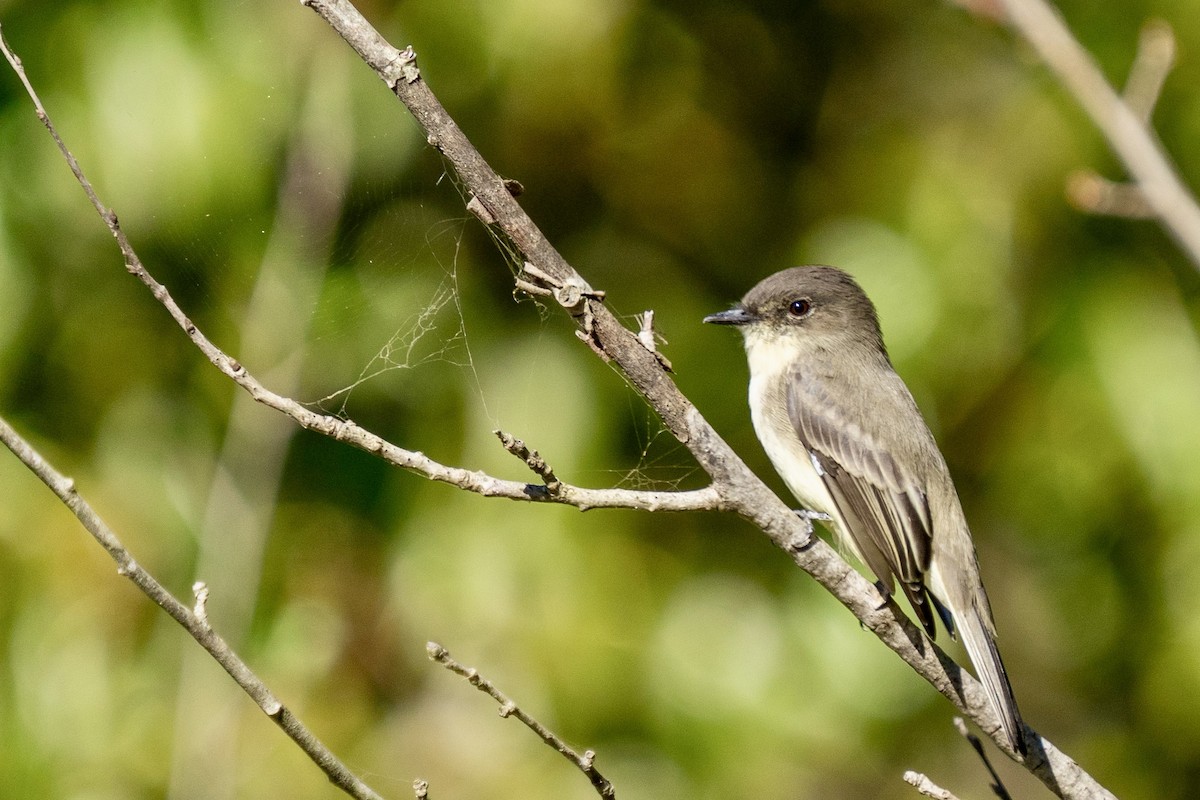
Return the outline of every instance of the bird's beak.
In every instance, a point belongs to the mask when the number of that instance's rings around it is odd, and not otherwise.
[[[702,322],[715,324],[740,326],[754,322],[757,318],[742,307],[736,307],[729,310],[709,315],[704,318]]]

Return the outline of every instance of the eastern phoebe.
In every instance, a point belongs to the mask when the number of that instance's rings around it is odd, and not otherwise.
[[[894,370],[885,347],[874,306],[852,277],[833,267],[807,266],[785,270],[760,281],[734,309],[707,316],[705,322],[738,326],[743,335],[750,369],[749,402],[754,429],[775,468],[805,508],[826,515],[839,540],[874,572],[884,596],[891,596],[897,579],[929,637],[935,638],[934,610],[952,635],[960,636],[1012,749],[1025,755],[1020,715],[995,642],[995,627],[966,520],[944,460],[907,387]]]

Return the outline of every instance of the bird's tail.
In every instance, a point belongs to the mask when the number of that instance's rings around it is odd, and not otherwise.
[[[973,603],[971,608],[958,616],[958,633],[982,684],[992,707],[999,719],[1001,727],[1012,748],[1023,756],[1027,754],[1023,733],[1023,724],[1008,677],[995,642],[994,630],[988,623],[990,615],[985,616]]]

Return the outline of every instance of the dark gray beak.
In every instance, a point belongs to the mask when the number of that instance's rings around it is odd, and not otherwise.
[[[729,310],[709,315],[702,319],[704,323],[739,326],[748,324],[755,321],[757,318],[742,307],[736,307]]]

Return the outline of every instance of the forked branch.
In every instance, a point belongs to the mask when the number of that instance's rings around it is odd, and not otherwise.
[[[760,528],[886,644],[1012,756],[978,682],[938,648],[889,601],[884,602],[874,587],[813,533],[810,522],[797,516],[749,471],[738,455],[722,440],[671,380],[660,354],[620,324],[604,305],[602,292],[592,289],[550,244],[516,202],[507,182],[491,169],[438,102],[422,78],[412,49],[398,50],[383,39],[347,0],[306,0],[344,38],[400,98],[422,126],[430,143],[445,155],[471,193],[469,204],[477,217],[508,239],[526,260],[524,272],[530,285],[546,288],[579,325],[578,335],[599,355],[614,362],[670,430],[690,451],[712,478],[711,488],[688,493],[653,493],[580,489],[561,484],[553,494],[548,487],[500,480],[475,472],[440,465],[417,452],[403,450],[343,419],[316,413],[295,401],[269,391],[240,364],[204,336],[142,264],[120,228],[115,214],[106,209],[54,129],[19,62],[4,45],[5,53],[91,202],[116,238],[128,270],[148,288],[210,362],[258,401],[290,416],[303,426],[377,454],[394,464],[487,496],[567,503],[581,508],[615,506],[665,510],[702,508],[732,510]],[[1026,736],[1032,750],[1024,765],[1062,797],[1111,797],[1069,757],[1030,730]]]
[[[1119,190],[1114,198],[1100,197],[1095,202],[1111,202],[1136,214],[1153,215],[1189,258],[1195,268],[1200,269],[1200,205],[1182,180],[1148,125],[1149,112],[1173,57],[1173,44],[1167,44],[1160,30],[1150,29],[1149,42],[1144,38],[1141,49],[1152,62],[1136,69],[1124,98],[1109,84],[1093,58],[1074,37],[1055,8],[1044,0],[1001,0],[1008,24],[1027,41],[1091,118],[1126,168],[1137,191],[1144,200],[1146,208],[1140,208]],[[970,8],[971,0],[958,0]]]
[[[810,524],[796,516],[760,482],[677,388],[663,364],[636,334],[624,328],[605,306],[601,296],[562,258],[507,190],[503,179],[489,166],[444,109],[422,77],[412,46],[399,50],[386,41],[347,0],[303,0],[332,26],[399,98],[422,126],[428,141],[445,156],[471,194],[469,205],[484,223],[509,240],[525,261],[524,273],[542,277],[540,287],[554,290],[556,298],[580,325],[579,335],[601,356],[613,362],[712,478],[724,506],[755,524],[858,617],[861,622],[981,727],[1012,757],[976,680],[947,657],[890,602],[882,602],[874,588],[822,541],[812,536]],[[1065,797],[1105,797],[1112,796],[1070,759],[1045,740],[1031,734],[1032,751],[1024,764],[1054,791]]]

